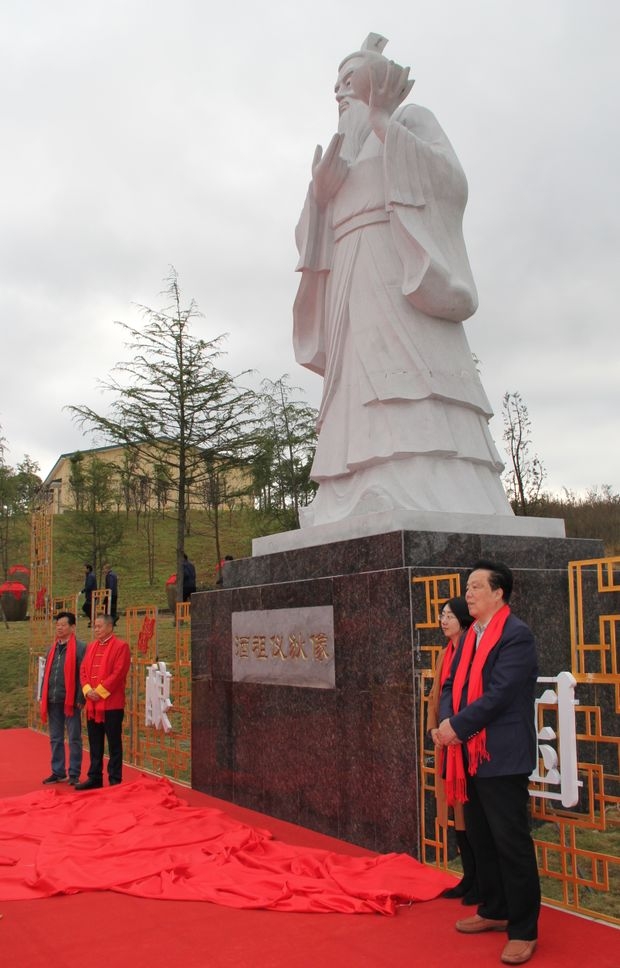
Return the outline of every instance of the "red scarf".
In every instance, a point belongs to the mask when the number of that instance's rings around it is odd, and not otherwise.
[[[77,651],[75,634],[71,633],[67,642],[64,666],[65,699],[64,706],[64,716],[70,716],[74,715],[74,708],[76,685],[76,667]],[[55,641],[51,648],[46,665],[42,689],[41,706],[41,719],[43,724],[47,723],[49,678],[56,650],[59,643]]]
[[[109,672],[110,658],[112,650],[111,647],[111,642],[113,634],[106,639],[104,643],[96,640],[89,644],[84,658],[82,663],[83,673],[86,682],[90,683],[91,679],[93,661],[100,646],[103,646],[101,663],[99,669],[99,676],[100,682],[104,681]],[[102,698],[95,702],[95,701],[86,698],[86,710],[87,718],[101,723],[105,721],[105,700]]]
[[[444,656],[440,671],[440,692],[449,675],[456,648],[453,641],[450,639],[446,647]]]
[[[469,669],[469,681],[467,695],[467,706],[479,699],[483,692],[483,669],[488,656],[499,640],[510,611],[509,605],[504,605],[492,617],[483,633],[476,650],[476,633],[474,625],[470,626],[465,638],[458,667],[455,672],[452,690],[452,705],[455,713],[459,712],[462,694]],[[446,780],[445,786],[448,805],[453,805],[457,801],[463,803],[467,800],[464,760],[462,744],[447,746]],[[486,748],[486,729],[484,728],[466,741],[468,756],[468,773],[475,776],[481,762],[490,758]]]

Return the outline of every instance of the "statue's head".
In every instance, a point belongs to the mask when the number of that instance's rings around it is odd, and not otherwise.
[[[359,50],[347,56],[339,66],[338,76],[335,88],[336,97],[341,111],[346,109],[348,100],[359,100],[368,105],[370,97],[370,75],[369,68],[372,62],[387,61],[382,52],[387,43],[387,39],[378,34],[370,33]],[[403,89],[401,101],[405,98],[409,92],[413,82],[409,82]]]

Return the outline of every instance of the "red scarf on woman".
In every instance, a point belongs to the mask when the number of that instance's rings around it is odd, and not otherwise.
[[[64,666],[65,700],[64,705],[64,716],[72,716],[75,710],[76,672],[76,665],[77,651],[75,634],[71,633],[66,644],[66,652]],[[49,680],[56,649],[59,643],[55,641],[51,648],[46,665],[42,689],[41,704],[41,719],[44,725],[47,721]]]
[[[510,609],[508,605],[504,605],[494,614],[484,631],[476,650],[476,633],[474,625],[470,626],[465,638],[458,667],[455,672],[452,689],[452,706],[455,713],[459,711],[463,689],[470,668],[467,696],[467,706],[481,697],[483,690],[483,679],[482,674],[486,659],[501,637]],[[463,803],[467,800],[463,747],[461,743],[447,746],[446,780],[445,785],[447,801],[451,806],[457,801]],[[481,762],[490,758],[486,748],[486,729],[484,728],[466,741],[468,756],[468,773],[475,776]]]
[[[446,646],[440,672],[440,691],[448,677],[450,672],[452,662],[456,649],[454,643],[451,639]]]

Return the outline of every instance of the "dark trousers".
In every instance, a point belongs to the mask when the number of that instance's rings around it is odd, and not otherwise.
[[[487,778],[467,777],[467,801],[464,805],[466,832],[475,856],[477,882],[482,902],[477,910],[480,916],[497,920],[508,920],[508,939],[531,940],[537,939],[537,925],[540,907],[540,885],[535,850],[529,828],[529,809],[528,776],[516,775]]]
[[[108,765],[108,779],[110,785],[119,784],[122,779],[122,762],[123,758],[122,735],[122,727],[124,715],[124,709],[106,710],[103,723],[87,718],[87,728],[90,751],[90,766],[88,772],[88,779],[100,784],[103,782],[103,767],[104,743],[107,738],[109,760]]]

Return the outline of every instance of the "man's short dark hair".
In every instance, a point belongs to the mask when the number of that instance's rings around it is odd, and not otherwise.
[[[504,602],[508,603],[512,593],[514,580],[512,572],[508,566],[502,562],[497,562],[485,559],[479,559],[473,566],[472,571],[479,570],[485,570],[489,572],[489,582],[492,589],[501,589]]]
[[[75,614],[69,611],[60,611],[55,617],[55,622],[65,617],[68,621],[69,625],[75,626],[76,622],[76,618]]]
[[[85,569],[90,572],[92,572],[93,569],[91,564],[86,563],[85,565]]]
[[[114,616],[109,613],[100,613],[95,617],[103,619],[106,624],[114,625]]]

